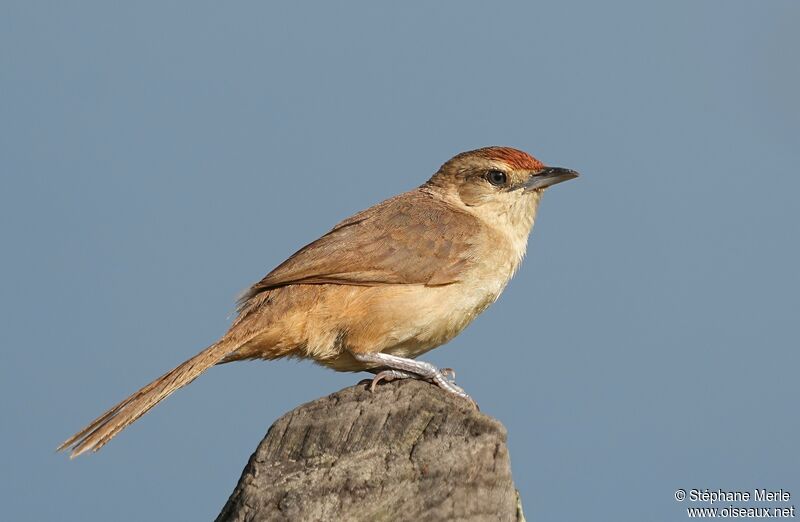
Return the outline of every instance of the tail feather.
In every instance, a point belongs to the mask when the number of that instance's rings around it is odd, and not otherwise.
[[[191,382],[206,370],[217,363],[240,345],[224,338],[142,388],[101,415],[58,447],[57,452],[72,448],[70,457],[74,458],[88,451],[96,452],[120,432],[143,415],[161,401],[180,388]]]

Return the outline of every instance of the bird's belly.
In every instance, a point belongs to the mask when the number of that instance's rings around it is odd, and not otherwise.
[[[268,325],[263,331],[225,360],[229,361],[250,358],[272,359],[285,356],[309,358],[337,370],[354,371],[368,369],[353,359],[350,353],[387,353],[413,358],[449,341],[459,333],[479,314],[496,300],[506,281],[479,285],[466,285],[462,283],[429,287],[418,285],[348,286],[344,285],[303,285],[291,286],[274,293],[268,307],[264,308],[264,317],[256,318],[259,325]]]
[[[403,357],[414,358],[453,339],[498,297],[499,293],[480,291],[466,292],[453,284],[452,287],[428,288],[427,290],[438,290],[429,295],[429,306],[409,325],[398,325],[397,330],[401,335],[396,336],[396,342],[383,348],[383,352]]]
[[[507,283],[507,279],[482,281],[478,284],[455,283],[450,285],[430,287],[419,285],[406,285],[374,287],[365,292],[359,292],[350,309],[360,312],[347,314],[358,319],[345,327],[344,348],[350,351],[365,353],[383,352],[399,356],[413,358],[449,341],[457,335],[498,297]]]

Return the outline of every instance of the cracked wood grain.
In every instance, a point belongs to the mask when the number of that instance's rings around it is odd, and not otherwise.
[[[239,482],[217,519],[221,522],[243,521],[336,520],[402,521],[406,520],[525,521],[511,475],[505,428],[499,422],[475,410],[462,400],[445,393],[428,383],[412,380],[404,380],[380,385],[373,394],[361,383],[299,407],[283,416],[272,425],[246,466]]]

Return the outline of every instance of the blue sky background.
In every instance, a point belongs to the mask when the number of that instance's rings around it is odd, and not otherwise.
[[[684,1],[666,2],[297,2],[281,6],[258,2],[3,2],[0,12],[0,220],[2,246],[0,285],[0,495],[6,520],[208,520],[216,516],[269,424],[295,406],[354,383],[361,375],[337,374],[306,362],[242,363],[213,369],[151,412],[98,454],[72,461],[53,452],[56,445],[106,408],[215,340],[228,327],[235,296],[297,249],[352,213],[425,181],[440,164],[459,151],[497,143],[520,147],[551,164],[578,169],[584,176],[545,195],[526,262],[501,299],[455,340],[426,357],[435,364],[456,367],[460,384],[507,427],[515,479],[531,520],[683,520],[686,506],[672,499],[676,488],[783,488],[800,500],[798,385],[800,126],[800,2]]]

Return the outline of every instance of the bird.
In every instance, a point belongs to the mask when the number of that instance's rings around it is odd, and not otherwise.
[[[70,450],[70,457],[96,451],[164,399],[213,366],[242,360],[292,358],[308,359],[334,370],[348,372],[366,371],[374,374],[371,390],[381,381],[414,378],[428,381],[448,393],[473,401],[454,381],[454,372],[415,358],[451,340],[498,298],[522,262],[543,191],[556,184],[579,176],[574,170],[546,165],[520,149],[502,146],[490,146],[457,154],[447,161],[421,186],[387,199],[342,221],[323,236],[300,249],[246,291],[238,300],[237,315],[221,339],[112,407],[60,445],[58,451]]]

